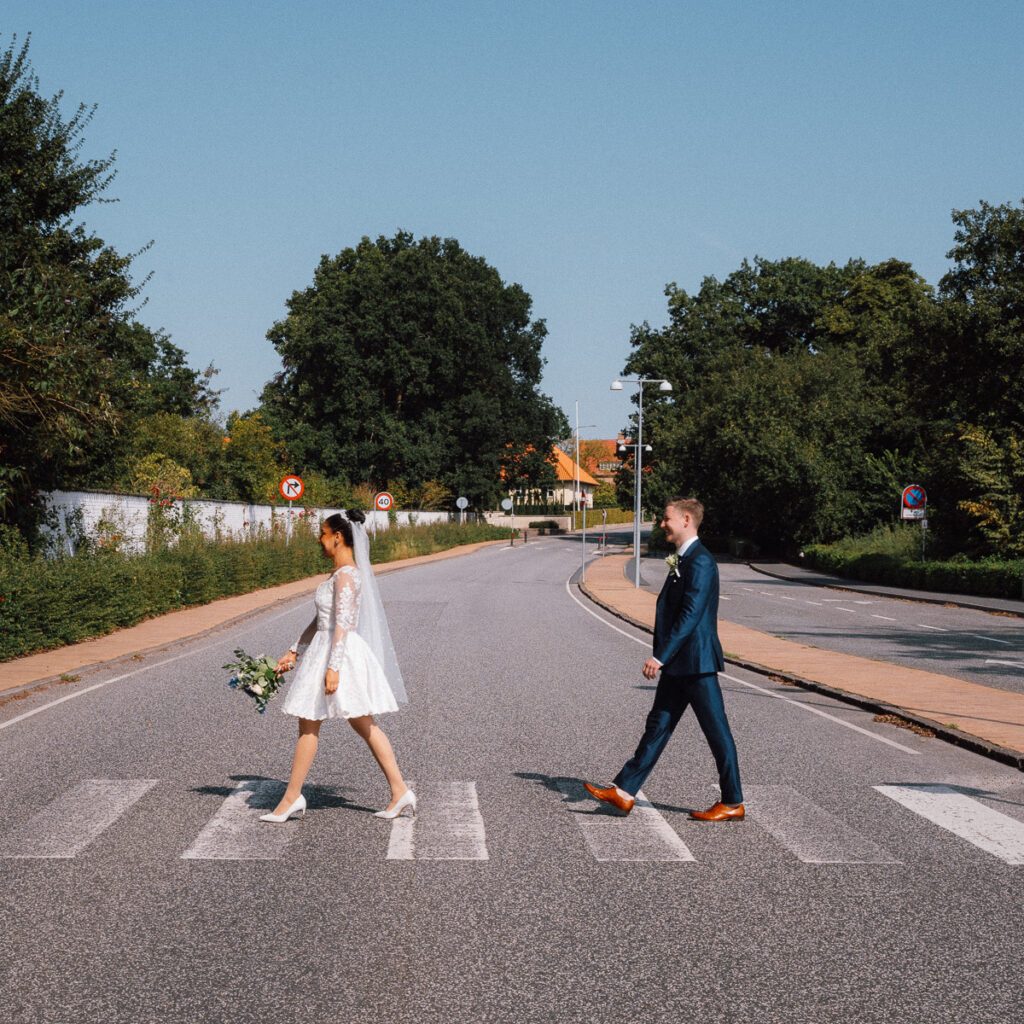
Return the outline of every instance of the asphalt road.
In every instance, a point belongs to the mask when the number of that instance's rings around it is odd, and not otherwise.
[[[273,708],[262,718],[224,683],[232,648],[282,652],[309,616],[309,603],[272,611],[233,629],[0,706],[0,1019],[11,1024],[46,1022],[523,1022],[1010,1022],[1020,1020],[1020,950],[1024,941],[1024,775],[960,749],[873,721],[868,713],[740,671],[723,679],[751,814],[743,824],[699,825],[685,811],[716,800],[714,768],[692,717],[686,717],[644,791],[649,802],[623,821],[580,797],[581,779],[609,780],[636,743],[652,694],[639,672],[648,638],[578,602],[567,583],[580,555],[575,540],[551,539],[418,567],[380,579],[412,702],[406,711],[381,719],[422,799],[419,818],[392,826],[369,815],[387,796],[367,751],[342,722],[325,725],[305,819],[274,827],[253,820],[279,793],[290,762],[295,725]]]
[[[1017,693],[1024,693],[1024,619],[963,608],[886,598],[779,580],[757,572],[743,562],[721,561],[721,618],[790,640],[865,657],[902,664]],[[659,590],[667,570],[662,557],[642,559],[642,576],[649,590]]]

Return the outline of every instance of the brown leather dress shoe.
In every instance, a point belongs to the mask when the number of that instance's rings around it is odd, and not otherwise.
[[[624,814],[628,814],[634,806],[635,800],[631,798],[624,798],[614,786],[603,788],[595,786],[589,783],[584,783],[586,790],[598,800],[614,806]]]
[[[704,811],[691,811],[690,819],[701,821],[735,821],[742,820],[745,816],[744,804],[732,806],[719,802]]]

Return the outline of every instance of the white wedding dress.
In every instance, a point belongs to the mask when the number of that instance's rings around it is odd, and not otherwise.
[[[316,609],[315,634],[308,646],[296,644],[298,656],[297,668],[283,700],[282,712],[305,719],[350,718],[398,711],[398,703],[380,661],[365,639],[357,632],[363,584],[360,570],[355,566],[345,565],[317,587],[314,598]],[[325,690],[325,675],[329,667],[338,670],[339,688],[329,696]]]

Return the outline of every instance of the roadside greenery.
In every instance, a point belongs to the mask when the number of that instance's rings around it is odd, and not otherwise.
[[[972,561],[963,556],[946,560],[922,559],[920,526],[905,525],[897,527],[883,526],[862,537],[850,538],[828,545],[811,545],[804,549],[803,564],[834,575],[882,585],[947,593],[1020,599],[1024,594],[1024,560],[1009,561],[991,557]]]
[[[175,610],[312,576],[324,570],[326,565],[314,533],[315,519],[299,523],[289,541],[282,526],[248,540],[208,540],[175,520],[145,554],[132,556],[96,545],[73,557],[48,558],[31,555],[16,531],[0,528],[0,661],[85,640]],[[371,542],[371,560],[376,563],[392,561],[485,540],[508,539],[512,531],[483,524],[438,524],[388,529],[377,534]]]

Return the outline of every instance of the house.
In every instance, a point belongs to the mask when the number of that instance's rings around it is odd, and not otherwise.
[[[622,458],[617,450],[620,444],[629,442],[620,435],[617,439],[586,440],[581,443],[580,464],[599,484],[615,484],[617,475],[622,465]]]
[[[594,493],[598,486],[598,480],[584,468],[578,467],[575,461],[557,446],[552,449],[555,484],[542,489],[520,490],[510,490],[510,495],[517,505],[544,505],[568,507],[573,506],[577,480],[579,484],[579,496],[580,506],[593,507]]]

